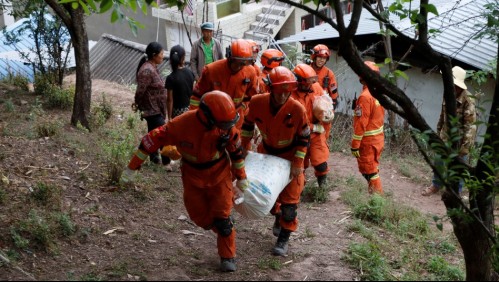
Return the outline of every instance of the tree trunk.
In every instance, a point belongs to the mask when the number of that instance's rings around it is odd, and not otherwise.
[[[89,58],[88,36],[86,30],[86,26],[84,20],[84,12],[82,8],[75,9],[70,8],[69,12],[72,20],[71,36],[75,54],[76,70],[76,87],[71,124],[75,126],[79,123],[83,126],[89,129],[89,121],[91,101],[91,76]]]

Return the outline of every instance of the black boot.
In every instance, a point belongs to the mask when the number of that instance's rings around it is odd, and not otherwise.
[[[321,189],[325,189],[327,186],[327,175],[323,175],[321,176],[317,176],[317,179],[318,185]]]
[[[280,220],[280,213],[275,215],[275,221],[272,229],[274,237],[278,237],[281,231]]]
[[[288,242],[290,237],[291,231],[281,228],[281,232],[280,232],[276,243],[273,249],[272,250],[272,254],[276,256],[286,256],[288,251]]]

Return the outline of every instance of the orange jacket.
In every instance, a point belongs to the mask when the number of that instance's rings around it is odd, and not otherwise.
[[[384,143],[384,134],[383,130],[384,122],[384,108],[380,105],[379,101],[372,96],[368,90],[367,86],[363,86],[363,90],[356,103],[356,107],[354,113],[354,118],[353,122],[354,132],[353,134],[351,148],[359,148],[362,143]]]
[[[338,90],[338,85],[335,77],[334,72],[325,66],[321,67],[323,68],[318,69],[314,68],[318,76],[318,82],[321,87],[325,90],[327,90],[330,96],[333,100],[335,100],[339,97]],[[326,76],[329,77],[329,82],[327,86],[324,85],[324,79]]]
[[[289,99],[279,110],[274,116],[272,113],[270,102],[270,94],[267,93],[255,96],[251,99],[249,108],[250,110],[244,121],[243,128],[241,133],[242,137],[243,146],[247,145],[253,137],[255,126],[256,123],[262,136],[262,142],[258,148],[259,152],[278,156],[291,161],[294,167],[303,167],[303,161],[306,154],[310,136],[310,130],[305,109],[301,104],[293,99]]]
[[[153,130],[143,137],[139,148],[132,159],[129,164],[129,168],[133,170],[140,168],[140,166],[150,153],[154,152],[159,148],[166,145],[174,145],[182,156],[182,177],[188,177],[191,183],[198,187],[210,188],[216,185],[226,178],[231,178],[230,162],[225,152],[227,151],[232,161],[232,167],[237,179],[245,179],[246,177],[244,166],[244,161],[242,154],[240,134],[239,130],[234,127],[228,132],[224,132],[216,127],[209,129],[203,124],[198,116],[198,110],[187,112],[164,125]],[[220,146],[221,143],[226,143],[225,147]],[[225,135],[226,139],[221,137]]]
[[[314,83],[311,88],[310,92],[304,93],[306,92],[297,91],[299,90],[295,91],[291,94],[291,97],[299,102],[304,106],[307,113],[307,117],[311,127],[313,126],[313,123],[318,123],[318,121],[313,115],[313,102],[315,98],[315,97],[323,95],[322,94],[321,88],[317,86],[319,84],[315,83]]]
[[[254,67],[250,65],[245,67],[235,74],[232,74],[229,66],[228,59],[223,59],[206,65],[191,97],[190,106],[191,109],[196,109],[199,105],[201,96],[209,91],[218,90],[225,92],[231,97],[237,107],[242,105],[243,100],[249,101],[252,96],[258,93],[257,75]]]

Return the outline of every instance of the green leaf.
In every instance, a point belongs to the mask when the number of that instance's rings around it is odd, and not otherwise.
[[[407,80],[409,80],[409,77],[404,72],[399,70],[395,70],[394,73],[397,77],[402,77]]]
[[[89,5],[92,10],[97,11],[97,7],[94,0],[87,0],[87,4]]]
[[[439,14],[436,7],[432,4],[422,4],[421,6],[425,8],[426,9],[428,13],[432,13],[438,16]]]
[[[82,7],[86,15],[90,15],[91,13],[89,9],[88,8],[88,7],[84,2],[80,1],[79,3]]]
[[[117,21],[119,17],[118,12],[117,10],[113,10],[111,17],[111,23],[113,23]]]
[[[441,231],[443,231],[443,224],[439,223],[440,224],[436,224],[436,227]]]
[[[113,5],[113,4],[112,0],[104,0],[101,2],[100,9],[99,13],[104,13],[111,9]]]
[[[57,2],[60,4],[64,4],[71,3],[77,0],[61,0]]]
[[[131,0],[133,1],[130,1],[129,5],[131,9],[135,12],[137,11],[137,2],[135,0]]]
[[[72,8],[76,10],[77,8],[78,10],[79,4],[78,2],[72,2]]]
[[[388,64],[392,62],[392,59],[390,58],[385,58],[384,63],[384,64]]]

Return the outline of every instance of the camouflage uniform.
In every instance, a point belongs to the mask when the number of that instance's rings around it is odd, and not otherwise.
[[[456,98],[457,105],[456,114],[459,122],[457,126],[459,126],[458,136],[462,136],[459,142],[459,157],[465,162],[469,161],[468,155],[471,147],[474,143],[476,130],[476,111],[473,99],[467,90],[463,90],[461,94]],[[437,125],[437,131],[443,141],[448,141],[447,131],[448,133],[447,122],[448,116],[445,109],[445,100],[442,105],[442,109],[438,124]],[[441,181],[435,173],[432,180],[432,185],[436,189],[434,192],[438,191],[442,185]],[[459,179],[458,190],[460,194],[462,192],[464,185],[464,179]],[[434,164],[437,166],[442,166],[444,162],[438,161]],[[433,193],[432,191],[425,191],[423,195],[427,196]]]
[[[463,156],[468,155],[471,147],[474,143],[476,131],[476,112],[475,105],[470,93],[464,89],[460,96],[457,97],[457,105],[456,114],[459,119],[459,133],[458,131],[459,136],[462,136],[459,145],[459,156]],[[445,109],[445,100],[442,105],[442,109],[438,124],[437,125],[437,131],[444,142],[448,140],[447,132],[448,132],[447,124],[447,120],[448,116]]]

